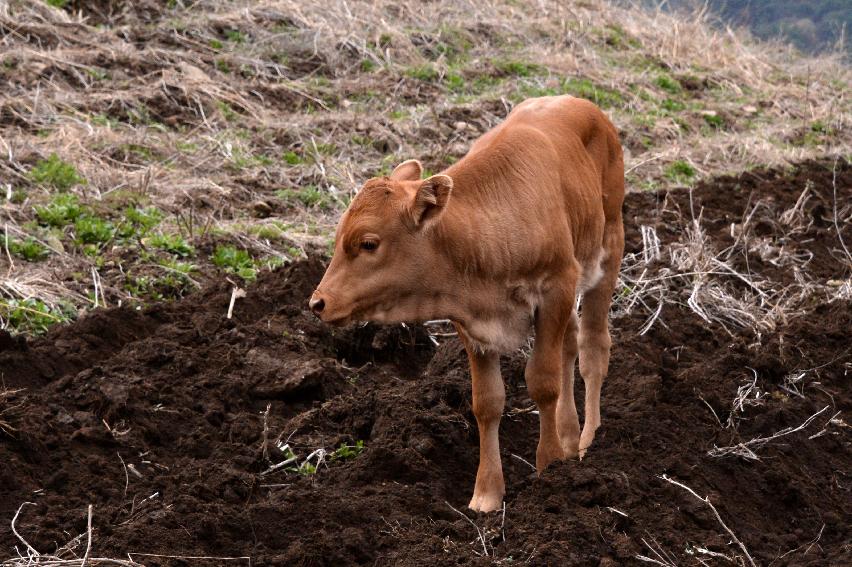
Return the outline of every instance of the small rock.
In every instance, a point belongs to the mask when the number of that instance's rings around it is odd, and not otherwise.
[[[754,114],[758,112],[758,111],[757,107],[751,105],[747,105],[742,108],[743,112],[747,114]]]
[[[453,126],[456,131],[462,131],[468,128],[468,123],[467,123],[463,121],[456,121]]]

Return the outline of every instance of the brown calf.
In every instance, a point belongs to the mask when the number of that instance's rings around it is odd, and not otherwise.
[[[500,509],[505,491],[499,449],[498,428],[506,397],[499,367],[499,354],[519,347],[534,328],[535,346],[524,372],[529,394],[540,410],[540,438],[535,458],[539,473],[553,461],[585,454],[600,423],[600,390],[608,368],[611,341],[608,328],[608,312],[622,257],[624,236],[621,211],[624,192],[623,157],[615,129],[605,115],[589,101],[568,96],[533,98],[517,106],[504,122],[479,138],[465,157],[440,174],[421,180],[422,167],[415,159],[401,163],[389,177],[369,179],[338,223],[333,260],[309,302],[311,309],[327,323],[342,324],[354,320],[388,322],[452,319],[470,358],[473,410],[480,431],[480,462],[470,508],[481,512]],[[584,426],[581,434],[573,393],[574,366],[578,355],[586,389]],[[582,293],[582,318],[578,320],[575,307],[577,294]]]

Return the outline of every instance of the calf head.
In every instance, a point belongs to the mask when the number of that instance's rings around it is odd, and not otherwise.
[[[354,198],[338,224],[333,258],[324,276],[308,302],[312,311],[327,323],[342,325],[352,320],[388,322],[418,319],[430,316],[424,306],[435,292],[441,265],[441,251],[430,234],[446,208],[453,185],[452,179],[446,175],[436,175],[421,181],[422,167],[417,160],[409,160],[399,165],[389,177],[370,179]]]

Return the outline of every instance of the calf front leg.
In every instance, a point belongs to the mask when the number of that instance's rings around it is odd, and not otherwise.
[[[566,452],[559,436],[560,425],[569,436],[572,422],[570,409],[566,403],[560,404],[560,414],[557,418],[557,405],[564,386],[563,363],[565,333],[570,323],[574,305],[575,277],[569,277],[558,286],[547,293],[538,309],[535,324],[535,345],[530,359],[527,364],[525,375],[529,394],[538,407],[540,419],[540,437],[536,455],[536,469],[541,473],[552,461],[565,458]],[[566,387],[564,394],[568,395]],[[565,402],[570,402],[566,396]]]
[[[468,355],[471,370],[473,410],[478,425],[480,457],[473,496],[468,507],[475,511],[486,512],[501,509],[505,488],[499,449],[499,425],[505,403],[505,390],[499,367],[499,354],[492,352],[478,352],[465,337],[463,330],[459,329],[459,335],[462,339]]]

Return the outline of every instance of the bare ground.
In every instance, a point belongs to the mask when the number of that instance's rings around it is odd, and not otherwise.
[[[688,191],[633,193],[625,205],[628,244],[621,293],[614,309],[612,366],[604,386],[603,425],[587,459],[556,464],[538,478],[531,469],[538,427],[523,381],[523,351],[502,360],[509,398],[500,433],[508,489],[505,513],[475,516],[465,510],[476,471],[477,435],[470,405],[468,370],[459,341],[423,327],[356,327],[334,332],[305,312],[305,299],[323,272],[324,262],[315,256],[262,275],[236,303],[233,320],[225,317],[233,286],[220,281],[183,300],[142,309],[99,309],[36,340],[0,334],[0,365],[6,390],[0,408],[0,539],[4,556],[27,555],[25,541],[40,553],[82,558],[87,539],[87,505],[93,505],[92,557],[128,558],[146,565],[390,565],[458,564],[605,565],[848,565],[850,561],[850,369],[850,229],[852,170],[847,162],[824,161],[709,180]],[[17,538],[9,529],[17,511]]]

